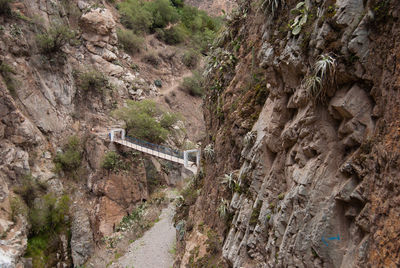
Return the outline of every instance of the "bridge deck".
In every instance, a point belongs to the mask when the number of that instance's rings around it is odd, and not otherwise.
[[[147,148],[125,140],[119,139],[115,139],[114,142],[145,153],[164,159],[177,163],[185,165],[184,164],[184,159],[180,158],[154,150]],[[186,167],[186,168],[194,173],[198,172],[197,171],[196,163],[192,162],[193,161],[188,161],[188,167]]]

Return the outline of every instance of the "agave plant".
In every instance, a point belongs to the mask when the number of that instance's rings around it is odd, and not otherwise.
[[[244,144],[245,146],[250,145],[254,142],[257,135],[257,132],[255,131],[251,131],[247,133],[244,138]]]
[[[214,148],[212,144],[208,144],[204,149],[204,154],[207,160],[208,159],[210,160],[213,159],[215,155]]]
[[[221,198],[220,203],[220,204],[217,209],[217,211],[219,215],[221,218],[225,218],[228,212],[228,205],[229,207],[228,201],[223,198]]]
[[[228,174],[225,174],[221,181],[221,184],[225,184],[227,185],[229,189],[233,190],[236,184],[237,184],[237,180],[235,178],[233,173],[232,172]]]

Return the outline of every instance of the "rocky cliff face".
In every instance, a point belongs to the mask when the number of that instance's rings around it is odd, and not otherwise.
[[[101,4],[96,1],[39,1],[23,0],[11,2],[11,12],[0,11],[0,221],[1,242],[0,247],[0,267],[15,267],[26,262],[29,268],[29,260],[21,259],[27,247],[28,225],[24,206],[14,193],[14,188],[23,186],[23,179],[28,173],[41,185],[47,185],[49,192],[59,196],[66,194],[70,197],[71,253],[67,236],[60,237],[53,249],[57,253],[46,262],[47,267],[81,266],[93,252],[96,244],[105,236],[109,235],[113,229],[137,202],[148,199],[148,189],[145,166],[141,157],[134,157],[122,148],[117,148],[105,141],[108,128],[122,125],[110,116],[110,112],[128,99],[138,100],[159,95],[159,90],[154,84],[154,79],[161,79],[166,86],[179,75],[188,71],[177,57],[166,57],[168,53],[175,55],[176,51],[151,37],[151,48],[156,47],[164,51],[157,70],[141,62],[139,57],[134,59],[120,49],[117,38],[118,16],[116,10],[105,1]],[[80,168],[71,173],[55,172],[54,159],[57,153],[62,151],[67,138],[72,135],[77,135],[81,141],[82,161]],[[75,32],[75,38],[66,41],[59,52],[47,57],[37,45],[37,35],[44,32],[49,33],[53,27],[62,24]],[[107,88],[103,95],[96,92],[86,92],[79,88],[77,73],[97,69],[107,80]],[[129,166],[129,172],[106,172],[101,166],[104,154],[110,150],[118,150],[124,155],[123,159]],[[170,185],[182,178],[180,167],[173,170],[174,176],[169,178],[161,168],[155,171]],[[189,135],[198,131],[189,128]],[[152,161],[160,166],[156,159]]]
[[[204,151],[204,172],[198,176],[196,186],[200,194],[187,215],[185,237],[179,245],[180,253],[177,263],[181,267],[207,267],[214,263],[231,267],[396,267],[399,263],[398,223],[399,145],[399,94],[397,57],[399,49],[399,7],[396,1],[327,0],[323,1],[262,1],[241,1],[239,11],[233,15],[217,43],[206,70],[208,93],[204,103],[207,134]],[[211,239],[208,230],[217,230],[218,239]]]

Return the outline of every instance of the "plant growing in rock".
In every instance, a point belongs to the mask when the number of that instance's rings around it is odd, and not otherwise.
[[[204,154],[206,159],[210,160],[214,159],[215,154],[214,149],[214,148],[213,144],[208,144],[204,149]]]
[[[228,201],[223,198],[221,198],[220,203],[220,204],[217,209],[217,211],[219,215],[221,218],[225,218],[227,215],[229,207]]]
[[[126,166],[124,162],[121,158],[120,155],[113,151],[110,151],[106,153],[104,157],[101,165],[102,167],[103,168],[110,171],[117,171],[122,169],[126,169],[129,167],[127,166]]]
[[[335,74],[336,70],[336,61],[333,57],[328,54],[324,54],[326,55],[320,55],[318,60],[315,64],[314,71],[315,74],[321,78],[321,80],[326,80],[330,83],[334,83]]]
[[[221,184],[227,185],[229,189],[234,190],[237,183],[237,179],[236,181],[234,174],[232,172],[228,174],[225,174],[221,181]]]
[[[63,152],[58,152],[54,160],[56,168],[56,171],[76,171],[76,169],[80,166],[82,158],[82,150],[79,138],[76,136],[71,136],[68,141],[67,145],[63,147],[65,148]]]
[[[92,91],[103,92],[109,85],[109,83],[107,77],[102,73],[101,72],[94,69],[88,69],[90,70],[80,71],[76,71],[75,74],[77,86],[80,89],[86,92],[88,91]]]
[[[293,10],[292,8],[292,13],[298,14],[290,25],[291,30],[292,28],[292,33],[293,35],[297,35],[301,32],[302,26],[306,24],[310,7],[308,5],[305,1],[301,1],[303,2],[299,2]]]
[[[255,131],[251,131],[247,133],[246,134],[244,138],[244,144],[245,146],[252,145],[254,142],[256,138],[257,134],[257,132]]]
[[[311,75],[307,76],[303,81],[302,85],[306,89],[308,98],[316,102],[319,101],[323,102],[326,98],[326,92],[328,88],[334,86],[336,79],[335,80],[336,72],[336,60],[329,54],[319,56],[317,61],[314,65]]]
[[[75,32],[69,29],[69,27],[61,23],[58,23],[46,31],[42,34],[38,34],[36,37],[36,42],[39,49],[42,53],[46,54],[50,54],[59,52],[65,44],[75,37]]]

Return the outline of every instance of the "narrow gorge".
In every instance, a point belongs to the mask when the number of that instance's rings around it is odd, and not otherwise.
[[[75,0],[0,0],[0,267],[95,267],[134,268],[205,267],[261,268],[278,267],[400,267],[400,83],[397,58],[400,54],[400,6],[397,0]]]

